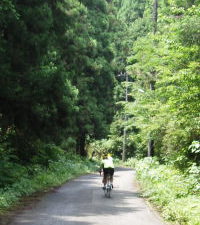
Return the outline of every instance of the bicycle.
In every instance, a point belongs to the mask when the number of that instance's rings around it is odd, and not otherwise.
[[[111,196],[112,187],[111,180],[111,175],[109,174],[107,174],[106,179],[106,184],[104,188],[103,188],[105,196],[105,197],[110,198]]]

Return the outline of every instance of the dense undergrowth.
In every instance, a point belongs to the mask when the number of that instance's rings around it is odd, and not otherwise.
[[[146,158],[139,161],[134,159],[130,159],[127,163],[127,165],[134,167],[136,171],[137,177],[140,183],[142,188],[143,194],[146,197],[161,210],[164,217],[166,220],[177,222],[182,225],[200,225],[200,180],[199,176],[200,172],[200,167],[193,165],[186,171],[184,173],[180,171],[174,167],[170,165],[160,165],[155,159],[151,158]]]
[[[34,165],[26,167],[26,168],[20,165],[15,165],[16,167],[15,182],[9,185],[4,185],[6,186],[0,188],[0,214],[14,205],[18,202],[21,197],[28,196],[39,191],[48,190],[49,188],[57,186],[65,182],[70,179],[82,174],[88,173],[96,169],[95,163],[87,159],[84,159],[78,156],[74,156],[70,154],[60,156],[60,159],[56,161],[50,161],[48,167],[43,167],[40,165]],[[19,177],[19,171],[21,172]]]

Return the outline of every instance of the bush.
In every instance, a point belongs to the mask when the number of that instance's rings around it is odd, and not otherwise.
[[[195,225],[199,225],[200,223],[200,196],[187,196],[187,197],[174,200],[174,201],[169,203],[163,210],[163,214],[168,220],[175,221],[179,222],[180,224]]]
[[[59,157],[64,155],[64,151],[59,147],[53,144],[47,144],[40,141],[39,141],[35,144],[36,146],[36,155],[32,157],[32,160],[31,160],[33,164],[38,164],[46,166],[48,166],[50,160],[51,162],[51,160],[55,161],[59,159]]]
[[[193,165],[188,169],[187,173],[183,173],[176,169],[170,165],[160,165],[156,159],[152,158],[146,158],[139,161],[131,159],[130,158],[129,162],[136,170],[137,177],[142,185],[143,195],[147,197],[162,210],[164,217],[169,220],[178,222],[185,225],[200,225],[200,187],[199,166]]]
[[[126,166],[130,167],[135,168],[135,166],[138,161],[136,158],[128,158],[126,162],[125,161],[125,166]]]
[[[6,186],[6,185],[10,185],[18,181],[19,177],[26,176],[27,176],[27,169],[23,166],[16,163],[12,163],[6,160],[2,160],[0,164],[0,178],[1,176],[0,184],[0,188],[2,188]]]

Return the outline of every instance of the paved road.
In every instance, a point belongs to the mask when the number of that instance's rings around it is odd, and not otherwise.
[[[103,191],[101,188],[101,179],[98,174],[82,176],[74,180],[67,183],[53,192],[46,194],[33,208],[24,210],[21,214],[18,215],[10,225],[133,225],[163,225],[163,223],[156,215],[145,203],[143,199],[139,197],[136,186],[134,184],[134,172],[129,169],[118,169],[115,174],[114,187],[111,198],[104,198]]]

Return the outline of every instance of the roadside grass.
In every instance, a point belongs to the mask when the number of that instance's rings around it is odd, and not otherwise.
[[[92,162],[86,159],[83,159],[79,157],[73,157],[71,160],[70,157],[62,157],[57,161],[53,161],[49,162],[48,168],[43,168],[38,165],[29,166],[28,170],[33,172],[33,175],[25,174],[19,178],[17,182],[3,188],[0,188],[0,214],[3,214],[7,210],[18,203],[19,200],[23,197],[28,196],[36,192],[48,190],[52,187],[56,187],[73,178],[79,175],[85,174],[96,170],[96,166],[95,162]]]
[[[178,223],[182,225],[200,225],[200,187],[199,168],[194,169],[194,164],[192,169],[190,168],[186,174],[182,173],[177,169],[170,165],[160,165],[155,159],[151,158],[146,158],[142,160],[129,159],[129,160],[126,164],[135,168],[137,176],[142,188],[143,196],[148,198],[152,202],[160,209],[165,219]]]
[[[116,158],[115,157],[113,161],[116,168],[117,167],[124,167],[125,166],[124,163],[121,159]]]

